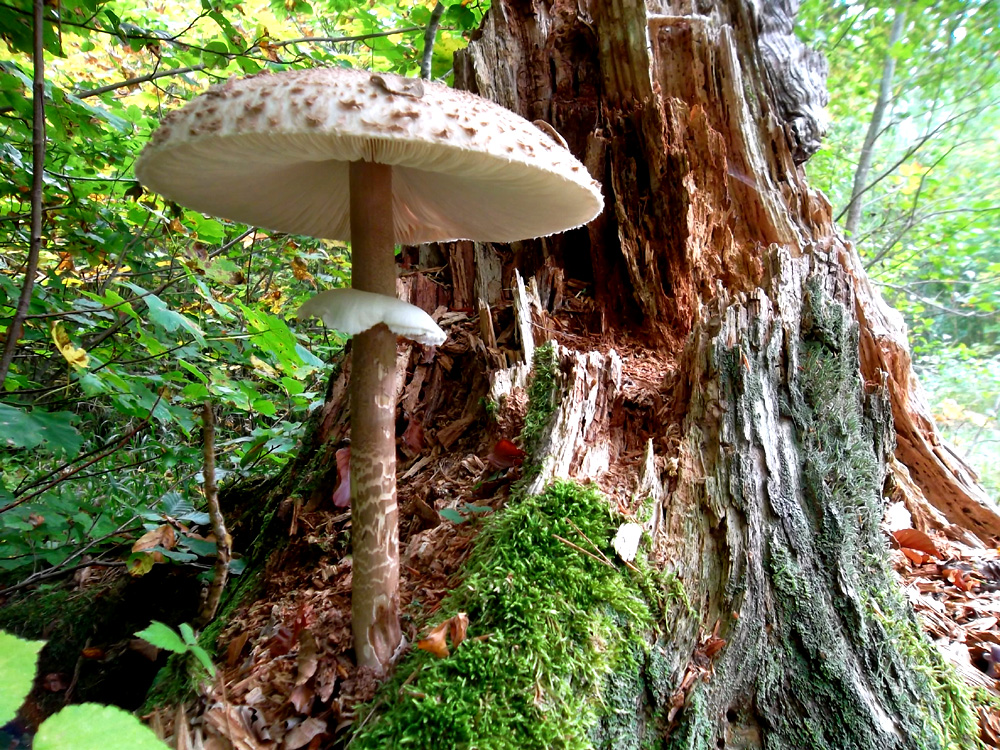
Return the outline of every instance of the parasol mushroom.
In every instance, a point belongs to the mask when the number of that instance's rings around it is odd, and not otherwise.
[[[346,69],[315,69],[254,76],[217,86],[165,117],[136,165],[136,175],[145,186],[174,201],[202,212],[279,231],[351,241],[353,289],[395,298],[395,245],[463,239],[504,243],[552,234],[587,223],[603,210],[600,187],[562,144],[524,119],[480,97],[426,81]],[[351,392],[353,573],[352,620],[358,663],[382,671],[401,640],[398,618],[398,537],[395,486],[395,437],[393,392],[397,323],[372,317],[370,308],[349,316],[372,323],[354,338]],[[352,303],[344,296],[306,303],[303,314],[333,315],[331,305],[342,312]]]

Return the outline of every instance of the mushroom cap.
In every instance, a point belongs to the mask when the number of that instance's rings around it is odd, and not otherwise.
[[[425,311],[414,305],[389,296],[353,289],[343,288],[320,292],[305,302],[295,314],[300,320],[313,316],[320,318],[329,327],[351,336],[361,333],[381,323],[385,324],[393,333],[429,346],[438,346],[446,340],[446,334]]]
[[[589,222],[604,208],[600,186],[570,152],[529,121],[481,97],[427,81],[347,69],[310,69],[233,79],[212,89],[165,117],[135,166],[139,182],[169,199],[202,212],[274,230],[332,239],[350,240],[348,176],[350,161],[371,161],[393,166],[393,212],[396,243],[405,244],[462,239],[505,242],[553,234]]]

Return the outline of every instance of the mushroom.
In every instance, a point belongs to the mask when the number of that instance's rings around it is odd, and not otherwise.
[[[169,199],[205,213],[285,232],[352,241],[353,289],[395,298],[395,245],[464,239],[491,242],[508,242],[548,235],[584,224],[600,213],[603,203],[600,187],[569,152],[528,121],[481,97],[425,81],[345,69],[316,69],[262,74],[216,86],[167,117],[139,159],[135,173],[142,184]],[[351,294],[325,292],[303,306],[303,314],[318,314],[348,332],[361,325],[370,325],[354,337],[351,391],[351,478],[353,569],[352,622],[358,663],[382,671],[400,643],[398,588],[398,540],[395,474],[394,370],[397,332],[440,343],[442,333],[416,323],[386,302],[377,321],[369,299]]]
[[[370,329],[382,322],[391,332],[428,346],[438,346],[446,340],[446,334],[425,311],[418,307],[395,298],[354,289],[335,289],[318,293],[300,307],[296,316],[300,320],[312,316],[319,317],[327,326],[352,336]]]

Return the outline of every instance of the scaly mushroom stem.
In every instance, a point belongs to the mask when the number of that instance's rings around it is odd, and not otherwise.
[[[352,579],[352,625],[357,664],[383,672],[400,641],[398,578],[398,520],[395,477],[395,373],[396,337],[383,323],[354,337],[350,391],[351,427],[351,485],[353,562]],[[396,297],[392,199],[392,166],[369,162],[350,163],[350,211],[352,254],[352,286],[356,289]]]

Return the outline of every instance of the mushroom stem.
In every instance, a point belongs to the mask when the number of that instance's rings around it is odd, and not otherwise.
[[[351,489],[353,566],[352,577],[352,625],[357,663],[383,673],[400,641],[398,578],[398,520],[395,475],[395,374],[396,336],[382,323],[353,338],[352,369],[350,389],[351,429]],[[394,227],[392,205],[392,166],[367,162],[350,163],[350,209],[352,256],[352,286],[356,289],[395,297]]]

